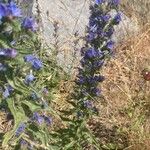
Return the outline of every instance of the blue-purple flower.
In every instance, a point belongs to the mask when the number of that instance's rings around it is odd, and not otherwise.
[[[5,14],[5,16],[10,17],[21,17],[21,9],[19,8],[18,7],[15,3],[11,1],[10,3],[6,5],[7,7]]]
[[[43,66],[42,62],[37,58],[35,58],[32,63],[33,68],[37,70],[41,69]]]
[[[0,71],[6,71],[7,68],[5,64],[0,63]]]
[[[17,51],[14,49],[6,49],[5,51],[5,55],[6,57],[15,58],[17,54]]]
[[[4,92],[3,93],[3,97],[6,98],[10,96],[10,93],[8,89],[6,88]]]
[[[3,16],[4,18],[6,10],[6,6],[2,3],[0,3],[0,18],[1,20]]]
[[[101,90],[99,88],[93,87],[91,89],[91,94],[94,96],[100,96],[101,92]]]
[[[105,80],[105,77],[100,75],[90,76],[91,77],[86,77],[82,75],[79,75],[77,80],[76,81],[77,84],[81,85],[86,84],[93,85],[94,84],[95,85],[99,82],[101,82]]]
[[[97,33],[95,33],[92,31],[90,31],[87,37],[87,40],[90,42],[94,40],[97,36]]]
[[[107,29],[104,34],[107,38],[111,38],[111,37],[114,32],[114,28],[112,27],[111,27]]]
[[[90,59],[98,57],[100,58],[103,57],[103,52],[99,50],[93,48],[89,48],[85,53],[85,58],[89,58]]]
[[[21,146],[22,144],[23,146],[28,144],[28,142],[26,140],[22,139],[20,141]]]
[[[25,82],[24,80],[25,84],[29,85],[30,83],[34,81],[35,78],[33,74],[32,73],[28,74],[25,78]]]
[[[42,91],[43,94],[44,92],[44,95],[48,95],[49,92],[47,88],[43,88]]]
[[[0,56],[2,56],[10,58],[15,58],[17,55],[17,51],[14,49],[6,48],[8,49],[0,49]]]
[[[17,137],[22,133],[23,133],[26,127],[25,123],[20,123],[20,124],[15,133],[15,134]]]
[[[115,25],[119,24],[121,20],[121,14],[119,13],[117,13],[114,18],[113,21]]]
[[[38,26],[34,18],[30,17],[26,18],[23,20],[22,26],[26,29],[33,31],[36,31],[38,28]]]
[[[112,17],[108,14],[104,15],[101,16],[101,17],[103,21],[105,21],[106,24],[110,19]]]
[[[30,55],[26,55],[24,58],[24,61],[27,62],[32,62],[35,58],[35,56],[31,54],[28,54]]]
[[[111,50],[114,48],[114,42],[111,40],[107,42],[106,47]]]
[[[37,70],[41,69],[43,66],[43,65],[40,59],[39,59],[33,55],[29,54],[30,55],[26,55],[24,58],[25,63],[26,62],[30,62],[31,63],[33,68]]]
[[[79,78],[76,80],[76,83],[80,85],[84,84],[86,80],[85,77],[84,77],[81,75],[76,76]]]
[[[33,114],[32,120],[37,122],[37,123],[41,125],[42,124],[44,120],[43,116],[39,115],[40,114],[36,112],[34,113]]]
[[[103,3],[105,1],[103,0],[95,0],[95,3],[98,5]]]
[[[52,118],[45,115],[40,115],[39,113],[35,112],[33,114],[32,120],[36,122],[40,125],[45,122],[47,125],[51,125],[52,123]]]
[[[87,79],[88,84],[92,85],[98,83],[99,82],[103,82],[105,79],[105,77],[100,75],[99,76],[95,75],[97,76],[93,76],[88,78]]]
[[[3,91],[3,96],[4,98],[8,98],[13,91],[14,89],[9,85],[8,84],[5,88],[4,93]]]
[[[104,60],[96,60],[92,63],[92,67],[90,69],[96,70],[100,69],[103,65],[104,64]]]
[[[52,118],[47,116],[43,115],[44,121],[45,121],[47,125],[51,125],[52,123]]]
[[[88,108],[92,108],[93,106],[92,102],[88,100],[87,100],[82,103],[84,103],[84,107]]]

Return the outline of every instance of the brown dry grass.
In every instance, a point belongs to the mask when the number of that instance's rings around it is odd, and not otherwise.
[[[141,73],[146,67],[150,66],[150,28],[146,27],[143,33],[119,45],[116,49],[116,54],[115,58],[110,61],[104,69],[103,73],[106,77],[106,81],[102,84],[103,94],[107,105],[101,105],[101,113],[102,113],[100,118],[101,122],[110,128],[114,126],[118,126],[118,131],[122,131],[125,132],[128,139],[129,148],[125,149],[138,150],[150,150],[150,82],[143,79]]]
[[[136,18],[138,22],[141,27],[147,23],[150,23],[150,18],[149,20],[150,12],[150,1],[148,0],[121,0],[121,10],[129,17],[136,17]]]

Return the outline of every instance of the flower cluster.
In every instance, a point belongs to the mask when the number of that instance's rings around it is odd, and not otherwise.
[[[48,131],[46,127],[52,125],[52,118],[45,114],[50,112],[53,113],[53,109],[49,109],[49,105],[45,99],[49,98],[53,92],[48,91],[47,87],[52,85],[56,86],[56,84],[47,84],[46,82],[54,77],[50,77],[51,71],[55,70],[54,76],[57,75],[55,69],[48,69],[50,64],[49,58],[45,56],[44,52],[40,50],[40,56],[43,57],[44,62],[42,62],[39,56],[39,52],[40,44],[36,45],[38,42],[36,36],[32,37],[35,33],[38,27],[36,21],[31,17],[27,17],[24,19],[17,19],[22,16],[21,11],[13,1],[14,0],[7,0],[4,2],[0,2],[0,40],[2,41],[0,44],[0,79],[3,81],[0,83],[1,89],[0,95],[5,99],[1,100],[7,104],[8,111],[12,113],[14,121],[14,129],[4,138],[3,143],[4,147],[9,145],[11,138],[17,138],[13,141],[19,141],[21,138],[20,144],[28,147],[32,145],[32,143],[28,143],[32,137],[34,142],[41,143],[44,149],[51,149],[50,144],[54,145],[52,140],[58,137],[52,133],[55,138],[51,138],[51,133],[45,133]],[[102,67],[108,55],[112,54],[114,46],[114,42],[110,39],[114,31],[114,25],[117,25],[121,20],[120,12],[119,14],[116,10],[116,14],[111,14],[111,9],[118,9],[119,0],[95,0],[95,4],[90,7],[91,11],[91,14],[87,31],[86,42],[85,46],[81,50],[82,58],[80,62],[81,64],[78,70],[78,74],[76,79],[75,98],[75,106],[73,102],[72,104],[77,108],[73,109],[77,113],[77,120],[72,117],[67,118],[66,120],[73,118],[73,122],[68,122],[69,126],[69,130],[65,126],[65,130],[59,130],[57,136],[61,139],[63,134],[65,140],[55,140],[57,141],[62,142],[61,148],[64,146],[70,149],[75,146],[81,144],[82,136],[85,140],[85,133],[76,134],[76,130],[85,132],[84,127],[86,121],[78,120],[78,119],[87,117],[91,113],[98,113],[97,109],[94,105],[93,99],[101,95],[101,91],[98,87],[99,82],[103,82],[106,78],[101,75],[99,71]],[[5,32],[10,27],[11,33],[6,36]],[[63,111],[70,115],[72,115],[72,111]],[[72,140],[75,140],[75,145],[72,145]],[[63,119],[64,121],[66,117],[58,117]],[[69,140],[71,143],[72,147],[68,147],[70,145]],[[27,138],[29,134],[29,141]],[[20,20],[24,20],[21,23]],[[13,133],[16,136],[12,136]]]
[[[8,3],[4,3],[0,2],[0,25],[3,21],[12,20],[16,18],[21,17],[22,17],[21,9],[19,8],[18,7],[13,1],[9,1]],[[38,26],[34,18],[30,17],[25,17],[27,18],[24,18],[22,23],[22,27],[27,30],[36,31],[38,28]]]
[[[24,79],[25,84],[30,85],[28,84],[32,83],[32,80],[33,82],[35,78],[33,74],[32,73],[28,74],[25,78],[25,81]]]
[[[14,89],[9,85],[8,84],[5,88],[4,92],[3,93],[3,97],[5,98],[9,97],[11,93],[12,93]]]
[[[38,28],[38,26],[35,20],[31,17],[28,17],[24,19],[22,25],[25,29],[33,31],[36,31]]]
[[[31,63],[33,68],[37,70],[38,70],[42,68],[42,64],[41,60],[34,56],[34,55],[28,54],[30,55],[26,55],[24,58],[24,61],[27,62]]]
[[[17,51],[14,49],[6,48],[8,49],[0,49],[0,57],[14,58],[17,56]]]
[[[0,19],[5,18],[10,18],[11,19],[15,17],[21,17],[21,11],[13,1],[8,2],[10,3],[0,3]]]
[[[112,35],[114,31],[114,26],[119,24],[121,20],[121,15],[116,10],[116,14],[111,14],[111,10],[113,9],[117,9],[118,8],[119,0],[95,0],[95,4],[90,7],[91,11],[91,14],[88,27],[86,39],[86,43],[85,47],[82,48],[81,51],[82,58],[80,62],[82,66],[78,69],[78,73],[76,81],[77,87],[77,91],[75,96],[78,100],[78,104],[82,111],[84,109],[82,108],[93,110],[94,106],[92,102],[95,96],[96,97],[101,95],[101,91],[98,87],[98,83],[104,81],[105,77],[101,75],[100,75],[99,71],[102,67],[105,62],[105,60],[107,56],[112,54],[114,46],[114,42],[111,39]]]
[[[22,133],[23,133],[26,127],[25,123],[20,123],[19,126],[16,131],[15,134],[17,137]]]
[[[0,23],[1,29],[5,28],[5,24],[9,24],[11,25],[10,21],[17,20],[19,16],[20,17],[22,16],[21,14],[21,10],[13,1],[10,1],[6,2],[0,2]],[[9,48],[7,47],[6,49],[5,46],[0,47],[0,72],[2,72],[6,71],[9,65],[8,62],[6,64],[5,60],[10,59],[21,59],[16,57],[19,55],[19,51],[17,50],[13,47],[15,45],[12,43],[17,43],[13,39],[8,37],[9,43],[10,41],[10,46],[13,46]],[[33,69],[37,70],[41,69],[43,65],[42,64],[41,60],[36,57],[35,56],[30,54],[30,55],[23,56],[24,60],[24,62],[27,62],[31,64]],[[31,17],[27,18],[25,18],[21,24],[22,28],[29,30],[32,32],[36,31],[37,29],[37,24],[35,20]],[[27,74],[27,75],[24,80],[24,83],[28,85],[36,78],[31,74]],[[4,89],[3,96],[5,98],[9,97],[12,92],[7,87]],[[11,35],[9,36],[13,36],[13,31],[11,31]],[[5,37],[5,32],[2,31],[1,34],[4,34]],[[12,30],[12,27],[11,28]]]
[[[42,115],[38,114],[40,113],[34,112],[33,117],[32,116],[31,120],[34,121],[40,125],[45,122],[47,125],[51,125],[52,123],[52,118],[45,115]]]

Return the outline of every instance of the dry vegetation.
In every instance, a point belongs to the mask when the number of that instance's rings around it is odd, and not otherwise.
[[[141,26],[145,25],[146,23],[150,23],[150,18],[149,20],[150,12],[150,1],[148,0],[121,0],[121,10],[129,17],[136,17],[136,18]]]
[[[127,149],[144,150],[149,150],[150,148],[150,89],[150,85],[149,81],[145,81],[141,75],[142,71],[150,65],[150,57],[149,59],[150,53],[150,28],[146,28],[143,33],[133,38],[128,40],[120,45],[116,49],[116,55],[114,59],[112,59],[104,69],[102,73],[106,75],[107,80],[104,82],[102,87],[105,100],[106,100],[107,106],[102,106],[101,110],[102,114],[100,119],[102,120],[103,124],[107,124],[111,126],[117,126],[118,131],[126,134],[128,140],[128,144],[129,148]]]

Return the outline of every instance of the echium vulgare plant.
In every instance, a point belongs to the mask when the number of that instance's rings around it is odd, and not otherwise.
[[[101,95],[101,91],[98,87],[98,83],[104,81],[105,77],[100,74],[100,70],[105,62],[106,58],[107,58],[113,54],[114,41],[112,41],[112,37],[114,30],[114,26],[119,24],[121,20],[121,15],[118,11],[119,0],[95,0],[95,5],[90,7],[91,11],[91,15],[89,19],[89,23],[87,31],[86,42],[85,46],[81,48],[81,52],[82,58],[80,62],[82,66],[78,68],[78,72],[76,82],[75,98],[77,101],[78,108],[79,110],[83,115],[88,117],[90,113],[94,112],[96,111],[96,107],[94,107],[93,103],[94,99],[100,96]],[[115,12],[112,10],[116,10]]]
[[[104,81],[105,77],[100,74],[100,70],[103,66],[106,61],[105,61],[108,57],[112,55],[113,53],[114,42],[112,41],[112,37],[114,30],[114,26],[119,24],[121,20],[121,15],[119,11],[119,0],[95,0],[94,4],[90,5],[91,14],[89,18],[89,24],[87,30],[86,42],[85,46],[81,48],[81,53],[82,57],[80,63],[80,67],[78,68],[78,72],[77,77],[75,81],[75,89],[72,95],[72,100],[69,101],[73,107],[70,111],[62,111],[67,116],[73,114],[73,118],[68,119],[69,123],[68,128],[62,131],[62,145],[66,145],[64,149],[70,149],[70,150],[75,148],[76,150],[85,148],[88,145],[93,145],[93,147],[97,149],[101,149],[99,144],[91,133],[87,126],[88,121],[93,114],[98,114],[98,109],[94,106],[94,102],[97,98],[101,96],[101,91],[98,87],[99,83]],[[69,134],[69,139],[68,137]]]
[[[26,149],[30,148],[37,149],[52,149],[47,146],[50,146],[51,138],[48,132],[48,127],[52,124],[52,120],[51,115],[54,114],[56,115],[49,105],[50,101],[52,98],[51,92],[52,93],[51,87],[58,86],[55,78],[58,74],[57,69],[53,69],[52,63],[50,59],[42,47],[41,48],[40,40],[38,37],[38,25],[33,17],[24,17],[20,9],[15,2],[11,0],[1,1],[0,2],[0,88],[1,86],[0,95],[0,109],[6,112],[13,119],[12,125],[12,129],[2,135],[2,149]]]

